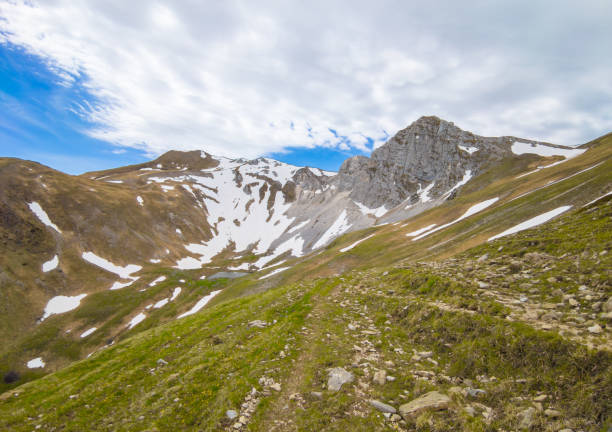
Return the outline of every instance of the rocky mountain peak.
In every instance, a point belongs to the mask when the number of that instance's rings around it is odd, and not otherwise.
[[[370,158],[360,156],[351,158],[344,162],[334,183],[341,190],[350,190],[353,199],[369,207],[374,208],[384,205],[392,207],[405,201],[409,203],[442,196],[461,182],[465,182],[479,173],[484,166],[511,154],[510,146],[515,139],[510,137],[482,137],[461,129],[452,123],[434,116],[423,116],[399,132],[382,146],[373,151]]]

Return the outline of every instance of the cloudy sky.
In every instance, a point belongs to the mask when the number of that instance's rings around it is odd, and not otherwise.
[[[582,143],[612,130],[612,3],[608,1],[393,1],[227,1],[54,0],[36,1],[0,0],[0,155],[33,159],[72,173],[143,161],[171,149],[203,149],[215,155],[254,157],[266,154],[291,163],[334,169],[349,155],[366,154],[422,115],[436,115],[483,136],[512,135],[570,145]]]

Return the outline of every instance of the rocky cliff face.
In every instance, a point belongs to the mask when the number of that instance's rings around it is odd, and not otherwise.
[[[481,173],[484,167],[512,154],[510,145],[518,139],[513,137],[482,137],[460,129],[452,123],[435,117],[421,117],[372,153],[371,157],[355,156],[345,161],[333,182],[341,191],[350,191],[350,198],[371,208],[376,208],[384,205],[389,209],[406,201],[409,204],[440,197],[464,184],[471,178]],[[536,143],[528,140],[518,140],[522,142]]]

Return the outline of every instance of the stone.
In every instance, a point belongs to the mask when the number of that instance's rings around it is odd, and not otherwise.
[[[231,420],[235,419],[238,415],[238,413],[234,410],[227,410],[226,413],[227,418]]]
[[[559,432],[575,432],[571,429],[569,428],[565,428],[558,431]]]
[[[478,262],[480,263],[486,261],[488,258],[488,254],[484,254],[478,258],[477,261]]]
[[[594,324],[594,325],[587,328],[588,331],[593,334],[598,334],[602,333],[602,327],[598,324]]]
[[[446,395],[436,391],[432,391],[406,404],[400,405],[399,412],[404,419],[408,419],[416,417],[424,411],[433,410],[435,411],[448,409],[451,399]]]
[[[248,323],[248,325],[249,329],[254,327],[259,328],[263,328],[269,325],[268,324],[268,323],[264,321],[260,320],[254,320]]]
[[[323,397],[323,396],[322,392],[318,392],[314,391],[312,393],[311,391],[311,396],[317,399],[322,399]]]
[[[465,390],[466,394],[467,395],[471,397],[477,397],[482,396],[486,394],[486,391],[485,391],[481,389],[477,389],[469,387],[468,386]]]
[[[384,413],[395,414],[397,410],[392,406],[377,400],[369,400],[368,403],[373,407],[379,411],[383,412]]]
[[[557,418],[561,416],[561,412],[557,410],[548,408],[544,411],[544,415],[550,418]]]
[[[157,360],[157,365],[160,366],[164,366],[168,364],[168,362],[163,359],[161,359],[161,358]]]
[[[375,372],[373,377],[373,381],[377,384],[380,385],[384,385],[386,382],[386,371],[384,370],[380,370],[376,372]]]
[[[270,385],[270,388],[278,392],[282,391],[281,390],[281,385],[278,383],[274,383]]]
[[[603,304],[602,308],[604,312],[612,312],[612,297],[611,297]]]
[[[545,394],[543,394],[538,396],[534,398],[533,397],[533,401],[538,402],[542,402],[544,401],[549,397]]]
[[[329,391],[339,391],[343,384],[353,382],[354,378],[353,374],[349,372],[342,368],[337,367],[330,370],[329,375],[327,387]]]
[[[534,422],[534,419],[536,412],[535,408],[530,407],[518,413],[519,425],[519,429],[530,429]]]

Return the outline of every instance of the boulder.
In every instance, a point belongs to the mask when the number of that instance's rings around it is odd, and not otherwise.
[[[373,407],[379,411],[386,413],[394,414],[396,413],[396,409],[392,406],[384,403],[377,400],[369,400],[368,403]]]
[[[330,370],[329,375],[327,387],[329,391],[339,391],[343,384],[352,382],[354,378],[353,374],[349,372],[342,368],[334,368]]]
[[[404,419],[413,418],[425,411],[431,410],[435,411],[448,409],[451,399],[446,395],[436,391],[432,391],[399,407],[399,413]]]

